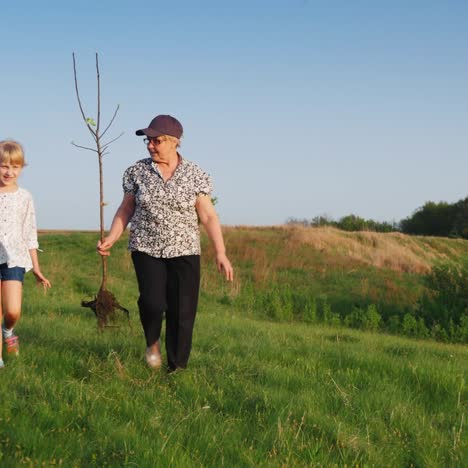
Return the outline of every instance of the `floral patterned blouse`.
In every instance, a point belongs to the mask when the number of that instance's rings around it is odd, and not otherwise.
[[[22,188],[18,188],[15,192],[0,192],[0,265],[5,263],[10,267],[23,267],[28,272],[32,267],[32,263],[29,250],[38,248],[36,221],[33,200],[31,194],[26,190]]]
[[[180,256],[200,254],[200,239],[197,215],[195,205],[198,195],[210,195],[212,191],[212,185],[211,178],[197,165],[179,156],[179,163],[172,177],[165,182],[162,177],[155,162],[148,158],[139,161],[125,171],[123,178],[123,189],[125,194],[134,194],[136,205],[134,214],[131,220],[129,246],[129,251],[140,251],[159,258],[171,258]]]

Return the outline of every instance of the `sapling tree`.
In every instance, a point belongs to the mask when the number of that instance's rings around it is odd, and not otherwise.
[[[91,134],[94,141],[94,147],[90,147],[76,144],[72,141],[73,146],[97,153],[99,172],[99,193],[100,235],[101,243],[104,238],[104,207],[106,204],[104,201],[103,178],[103,158],[108,152],[109,146],[123,135],[123,132],[118,136],[105,142],[103,139],[113,123],[119,110],[118,104],[111,119],[107,126],[102,131],[101,122],[101,100],[100,75],[98,54],[96,53],[95,60],[97,83],[97,115],[95,119],[85,113],[80,96],[78,82],[75,55],[73,52],[73,67],[76,96],[83,121]],[[107,261],[107,257],[101,255],[102,269],[102,278],[100,287],[93,301],[82,301],[81,305],[92,309],[97,317],[98,325],[101,328],[108,326],[110,321],[114,320],[116,316],[116,309],[124,312],[128,319],[129,314],[128,310],[120,305],[116,298],[107,288],[108,272]]]

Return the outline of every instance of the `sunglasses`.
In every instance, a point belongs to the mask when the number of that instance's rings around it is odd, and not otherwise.
[[[153,137],[151,138],[144,138],[143,142],[144,142],[145,145],[148,145],[150,142],[157,146],[157,145],[161,144],[164,140],[158,139],[157,137]]]

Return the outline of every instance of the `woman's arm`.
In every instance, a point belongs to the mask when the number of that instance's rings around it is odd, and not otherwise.
[[[217,266],[219,273],[223,272],[228,281],[233,281],[233,269],[229,260],[226,254],[224,242],[221,228],[217,214],[209,196],[200,195],[197,199],[195,206],[200,220],[204,227],[215,249]]]
[[[114,216],[110,231],[103,241],[99,241],[97,245],[98,253],[103,256],[107,256],[110,255],[109,250],[120,237],[133,216],[135,209],[135,195],[131,194],[125,194],[121,203]]]

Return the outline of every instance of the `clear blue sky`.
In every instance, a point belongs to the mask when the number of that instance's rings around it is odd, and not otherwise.
[[[29,164],[20,183],[34,194],[40,229],[98,229],[98,161],[93,153],[73,148],[71,141],[88,146],[93,142],[81,120],[74,93],[72,52],[76,52],[82,97],[89,116],[96,116],[94,54],[100,53],[103,118],[107,123],[118,103],[121,107],[110,136],[125,135],[113,144],[105,162],[106,228],[121,200],[121,175],[133,162],[146,156],[144,145],[134,131],[147,125],[156,114],[167,113],[176,116],[186,128],[181,153],[212,174],[222,224],[270,225],[283,223],[288,217],[311,218],[322,213],[337,218],[351,213],[378,220],[399,221],[429,200],[454,202],[468,195],[468,4],[465,0],[324,1],[290,0],[182,1],[177,2],[85,0],[79,2],[28,0],[18,3],[1,1],[0,139],[15,138],[24,144]]]

